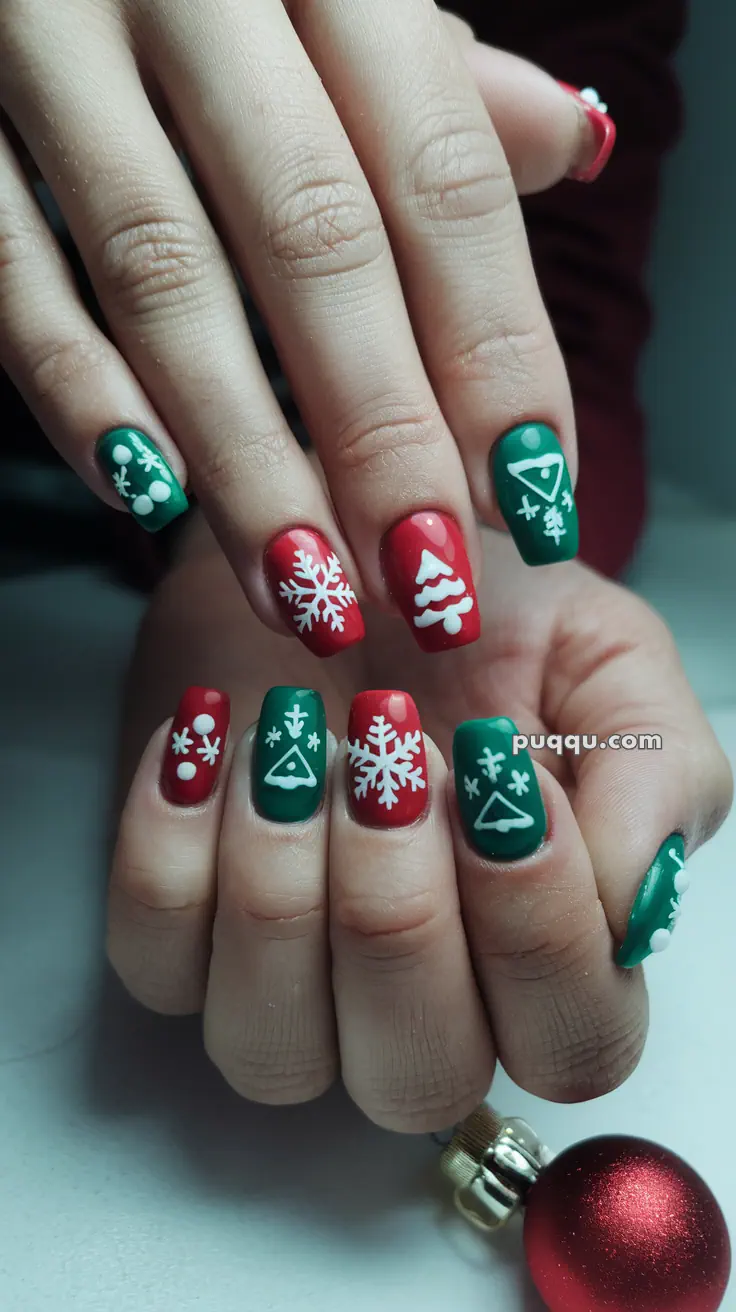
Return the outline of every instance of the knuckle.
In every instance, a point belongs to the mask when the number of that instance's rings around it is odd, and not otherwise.
[[[210,1059],[238,1095],[251,1101],[272,1105],[292,1105],[313,1100],[327,1091],[335,1081],[337,1074],[337,1062],[335,1053],[291,1048],[282,1045],[278,1037],[247,1043],[240,1039],[233,1041],[208,1022],[205,1012],[204,1047]],[[278,1034],[283,1033],[283,1026],[278,1026]]]
[[[90,335],[67,339],[66,341],[44,341],[28,356],[27,363],[30,389],[40,401],[53,401],[72,389],[82,390],[90,385],[95,374],[106,368],[109,362],[109,346],[100,338]]]
[[[336,431],[333,443],[334,458],[344,471],[378,475],[383,478],[394,468],[398,469],[415,453],[423,459],[443,441],[443,427],[437,415],[414,412],[403,416],[394,409],[389,415],[380,414],[360,417]]]
[[[645,1023],[632,1023],[629,1017],[625,1023],[612,1021],[582,1034],[575,1034],[574,1017],[565,1015],[558,1018],[559,1023],[550,1025],[546,1038],[540,1044],[531,1069],[527,1065],[521,1083],[527,1090],[552,1101],[565,1102],[586,1101],[609,1093],[621,1085],[635,1069],[643,1051],[645,1039]],[[519,1080],[519,1072],[509,1071],[513,1079]]]
[[[271,430],[260,429],[233,435],[231,431],[212,439],[198,454],[192,470],[200,497],[231,501],[241,494],[252,495],[253,475],[275,475],[284,469],[293,453],[293,439],[286,426]]]
[[[256,933],[261,938],[277,941],[289,941],[307,937],[317,937],[322,933],[326,920],[326,906],[305,894],[260,885],[239,890],[233,897],[229,912],[230,916],[240,922],[241,926]]]
[[[419,217],[436,229],[448,225],[454,229],[457,224],[473,224],[491,219],[498,225],[508,216],[509,226],[517,211],[517,196],[510,170],[497,149],[490,131],[451,115],[441,114],[425,123],[422,143],[409,160],[407,175],[408,201]]]
[[[469,1055],[463,1063],[451,1059],[448,1051],[439,1052],[429,1035],[422,1035],[422,1039],[414,1046],[424,1052],[434,1049],[431,1060],[425,1057],[421,1065],[408,1066],[404,1053],[394,1061],[390,1083],[384,1079],[372,1088],[356,1090],[354,1100],[374,1123],[386,1129],[410,1133],[432,1133],[461,1120],[483,1100],[487,1093],[493,1072]]]
[[[448,385],[476,381],[484,382],[491,378],[502,380],[507,395],[516,396],[520,388],[528,388],[530,380],[535,379],[556,363],[551,354],[558,349],[540,321],[525,324],[520,321],[518,305],[510,306],[505,316],[499,302],[494,300],[494,309],[483,313],[482,319],[474,325],[466,321],[463,325],[463,340],[451,346],[442,365],[443,376]]]
[[[141,318],[166,310],[187,309],[204,301],[210,273],[214,270],[214,253],[208,249],[206,237],[194,223],[187,219],[162,217],[149,214],[126,217],[102,241],[99,258],[99,272],[104,287],[127,312]]]
[[[264,209],[265,216],[262,234],[262,241],[270,269],[276,277],[288,280],[342,275],[372,266],[386,253],[387,241],[379,211],[366,191],[357,185],[336,176],[323,179],[287,179],[282,191]]]
[[[446,916],[442,913],[436,893],[427,890],[403,896],[379,897],[370,894],[338,896],[332,900],[331,911],[333,929],[345,939],[349,947],[363,959],[377,965],[384,963],[389,967],[401,962],[409,969],[427,958],[436,948],[446,926]]]

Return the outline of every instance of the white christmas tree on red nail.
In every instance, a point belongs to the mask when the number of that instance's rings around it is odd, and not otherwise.
[[[416,585],[421,589],[414,597],[414,603],[420,613],[414,617],[414,625],[418,628],[425,628],[441,622],[447,634],[458,634],[462,627],[462,616],[473,609],[474,598],[468,594],[465,581],[446,563],[425,548],[422,553],[420,564],[415,580]],[[435,603],[447,603],[437,607]]]

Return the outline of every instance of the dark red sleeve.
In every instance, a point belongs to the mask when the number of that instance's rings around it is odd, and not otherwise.
[[[685,0],[561,0],[519,0],[503,6],[483,0],[468,0],[453,7],[469,19],[481,39],[524,55],[574,87],[594,86],[616,122],[619,138],[606,171],[590,186],[565,181],[550,192],[523,202],[537,274],[566,359],[576,404],[580,450],[579,502],[582,558],[609,575],[618,575],[631,555],[645,517],[644,421],[637,395],[638,367],[652,321],[646,290],[646,266],[657,207],[661,162],[681,130],[681,100],[671,61],[685,29]]]

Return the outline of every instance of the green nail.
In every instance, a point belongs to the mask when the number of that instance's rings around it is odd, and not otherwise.
[[[144,433],[129,427],[120,427],[106,433],[98,440],[97,457],[114,488],[137,522],[150,532],[158,531],[187,509],[188,501],[183,489],[157,447]]]
[[[680,834],[673,833],[662,844],[638,891],[629,919],[626,937],[616,956],[617,964],[625,968],[633,968],[651,954],[660,952],[668,947],[681,910],[681,898],[689,885],[689,878],[685,870],[684,840]]]
[[[324,794],[327,756],[327,735],[325,709],[320,693],[309,689],[279,686],[270,689],[263,702],[255,742],[254,779],[254,799],[258,810],[267,819],[281,823],[301,822],[308,819],[318,810]]]
[[[574,558],[578,550],[578,520],[568,468],[558,439],[551,428],[541,423],[519,425],[504,435],[496,445],[492,459],[492,474],[500,510],[523,560],[530,565],[556,563]]]
[[[512,751],[512,740],[519,730],[509,718],[490,718],[467,721],[457,726],[453,746],[455,784],[460,812],[468,840],[482,854],[499,861],[513,860],[528,856],[540,846],[546,831],[547,819],[534,767],[528,752],[521,748],[515,756]]]

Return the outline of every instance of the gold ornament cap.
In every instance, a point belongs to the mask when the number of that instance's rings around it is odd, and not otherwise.
[[[455,1186],[454,1197],[455,1205],[466,1220],[484,1230],[495,1230],[505,1224],[523,1205],[526,1195],[544,1167],[554,1156],[541,1142],[531,1127],[520,1118],[503,1118],[485,1103],[474,1110],[456,1129],[440,1160],[441,1169]]]

